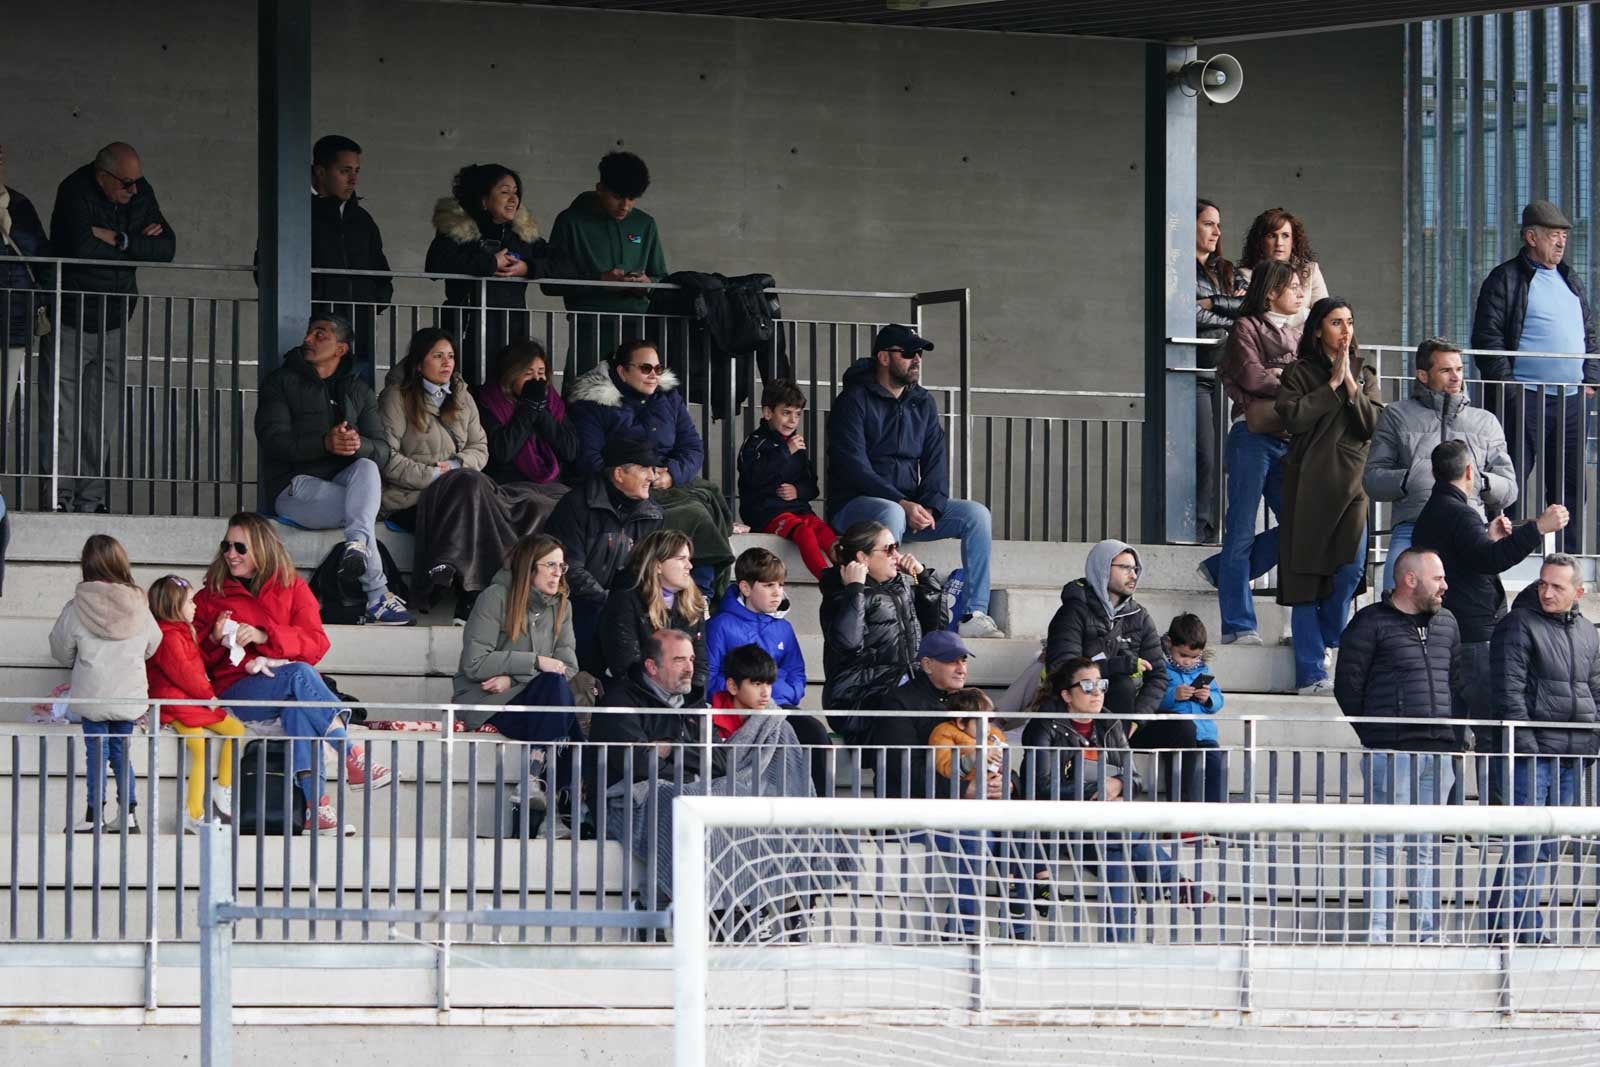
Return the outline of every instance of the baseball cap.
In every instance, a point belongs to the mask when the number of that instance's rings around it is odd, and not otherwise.
[[[946,630],[938,630],[924,634],[918,646],[917,659],[927,658],[940,662],[950,662],[963,658],[971,658],[972,654],[956,633]]]
[[[901,348],[908,355],[934,349],[934,344],[918,335],[911,327],[899,324],[889,324],[879,329],[875,336],[873,346],[874,353],[893,348]]]

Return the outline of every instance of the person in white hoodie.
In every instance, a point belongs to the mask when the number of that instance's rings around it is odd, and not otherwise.
[[[138,833],[135,784],[127,741],[137,720],[147,713],[148,687],[145,661],[157,652],[163,635],[150,610],[144,593],[133,580],[127,553],[115,538],[98,533],[85,540],[81,560],[82,581],[54,624],[49,640],[53,657],[71,671],[71,699],[81,718],[85,742],[88,805],[83,819],[73,827],[74,832],[119,831],[126,821],[127,833]],[[116,814],[100,822],[108,756],[117,782],[118,805]]]

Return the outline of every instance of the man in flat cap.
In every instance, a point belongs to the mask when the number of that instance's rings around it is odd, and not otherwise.
[[[1597,351],[1589,307],[1578,275],[1563,260],[1572,223],[1552,202],[1535,199],[1524,208],[1521,221],[1522,248],[1518,256],[1496,267],[1485,280],[1478,295],[1471,340],[1472,348],[1530,354],[1475,357],[1483,380],[1513,383],[1487,392],[1485,405],[1501,417],[1520,482],[1537,466],[1539,477],[1519,497],[1515,511],[1525,503],[1535,513],[1556,502],[1576,511],[1580,500],[1584,453],[1583,402],[1600,382],[1600,360],[1571,358]],[[1562,551],[1579,551],[1581,533],[1575,523],[1560,533]]]

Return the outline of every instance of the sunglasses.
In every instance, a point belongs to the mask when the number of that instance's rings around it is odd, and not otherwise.
[[[137,178],[131,179],[125,179],[104,168],[99,168],[102,173],[112,178],[124,191],[135,192],[142,179]]]
[[[225,539],[220,542],[220,550],[225,554],[231,550],[236,555],[244,556],[249,554],[249,549],[248,545],[242,542],[232,541]]]
[[[899,546],[897,542],[891,542],[886,545],[875,547],[870,552],[875,553],[880,552],[887,556],[891,556],[899,553]]]
[[[1109,680],[1102,678],[1098,679],[1083,679],[1070,684],[1086,694],[1106,691],[1109,686]]]
[[[632,369],[646,376],[658,376],[665,370],[665,366],[660,363],[638,363],[631,365]]]

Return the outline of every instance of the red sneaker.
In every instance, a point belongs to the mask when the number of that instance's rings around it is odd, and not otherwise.
[[[306,831],[324,835],[336,835],[341,833],[341,829],[335,808],[329,801],[328,797],[325,795],[320,798],[319,806],[314,810],[308,810],[304,826]],[[342,833],[346,836],[352,836],[356,833],[353,824],[346,824],[342,827]]]
[[[379,789],[389,785],[391,780],[390,768],[374,762],[368,768],[363,747],[359,745],[351,745],[348,750],[345,761],[347,780],[351,786],[369,785],[373,789]]]

